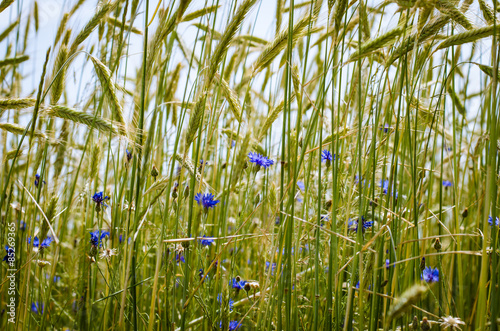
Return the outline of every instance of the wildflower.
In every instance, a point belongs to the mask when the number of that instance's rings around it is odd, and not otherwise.
[[[229,326],[228,330],[230,331],[237,330],[240,326],[240,324],[235,320],[236,321],[231,321],[229,322]],[[223,328],[222,323],[222,321],[220,321],[220,328]]]
[[[179,253],[176,253],[176,261],[178,266],[179,262],[181,262],[185,263],[185,259],[183,255]]]
[[[422,273],[422,278],[425,282],[430,283],[438,282],[439,280],[439,270],[436,268],[434,269],[430,267],[428,267],[424,269]]]
[[[117,255],[117,249],[112,249],[108,248],[103,250],[100,256],[101,259],[110,259],[112,256]]]
[[[55,283],[59,282],[61,279],[61,277],[59,276],[54,276],[53,281]]]
[[[266,261],[266,266],[265,271],[267,272],[270,266],[271,268],[271,275],[275,275],[274,274],[276,267],[276,263],[272,263],[272,266],[270,262]]]
[[[106,207],[108,206],[104,203],[105,201],[110,199],[110,197],[108,196],[104,196],[103,198],[103,192],[97,192],[92,196],[92,200],[96,203],[96,210],[98,213],[101,209],[102,204],[103,205]]]
[[[194,198],[197,203],[204,208],[206,212],[207,212],[209,208],[213,208],[217,205],[216,204],[220,202],[220,200],[214,200],[215,196],[213,194],[209,193],[201,194],[203,193],[197,193]]]
[[[205,274],[203,269],[199,269],[199,274],[200,280],[203,279],[204,274]],[[209,276],[208,273],[203,281],[204,283],[204,280],[208,280],[211,278]]]
[[[229,311],[232,312],[234,307],[234,300],[230,298],[229,299],[229,303],[228,301],[229,307]],[[222,304],[223,298],[221,293],[220,292],[217,296],[217,300],[222,307]]]
[[[211,237],[206,237],[206,235],[205,235],[201,238],[206,238],[204,239],[199,239],[199,242],[204,246],[211,246],[212,243],[214,243],[214,239]]]
[[[388,194],[389,186],[389,180],[387,179],[385,180],[381,180],[379,185],[383,190],[383,194],[387,195]],[[397,200],[398,197],[398,193],[396,189],[393,189],[393,193],[395,196]]]
[[[461,325],[465,325],[465,323],[458,317],[446,316],[448,317],[442,317],[441,319],[440,326],[444,328],[448,328],[448,327],[452,330],[456,329],[460,330],[462,329],[458,326]]]
[[[453,185],[451,181],[443,180],[442,185],[444,185],[442,186],[446,188],[448,187],[452,187]]]
[[[384,131],[384,133],[389,133],[387,132],[391,129],[390,128],[389,124],[386,123],[384,126],[384,127],[379,128],[379,129]]]
[[[358,226],[358,220],[350,220],[348,223],[348,230],[355,232],[357,232]],[[363,215],[362,218],[362,230],[363,232],[367,229],[373,226],[373,221],[365,221],[365,217]]]
[[[389,269],[390,267],[390,259],[386,259],[386,269]]]
[[[31,307],[31,311],[35,313],[36,314],[42,314],[44,310],[44,305],[39,303],[40,302],[32,302]]]
[[[488,221],[489,225],[492,226],[493,226],[493,219],[491,215],[490,214]],[[498,226],[496,227],[500,226],[500,221],[498,217],[496,217],[495,226]]]
[[[21,220],[20,223],[20,227],[18,228],[22,231],[25,231],[26,229],[26,224],[25,222]]]
[[[335,159],[335,155],[332,155],[331,152],[325,149],[325,150],[322,151],[321,158],[323,162],[330,162]]]
[[[300,190],[304,192],[305,190],[305,185],[302,181],[298,181],[297,183],[297,187],[298,186]]]
[[[259,154],[254,152],[250,152],[248,155],[250,162],[255,164],[257,170],[261,169],[260,168],[260,167],[264,167],[264,169],[274,164],[274,161],[269,159],[265,156],[263,156]]]
[[[40,181],[40,175],[38,174],[37,175],[36,173],[35,178],[34,184],[37,188]],[[42,181],[42,184],[46,184],[46,182],[44,181]]]
[[[240,290],[244,289],[244,287],[247,282],[243,280],[242,281],[238,275],[237,277],[232,279],[232,288],[237,289],[235,290]]]
[[[51,242],[53,241],[52,237],[49,236],[44,239],[40,244],[40,240],[39,239],[36,235],[33,240],[33,246],[35,251],[37,251],[39,249],[49,247]],[[28,240],[28,244],[31,244],[31,237],[29,237]]]
[[[389,180],[385,179],[387,180],[381,180],[380,183],[380,188],[381,186],[383,190],[383,194],[387,194],[389,186]]]
[[[3,258],[3,262],[4,261],[7,263],[11,262],[11,260],[13,260],[14,255],[15,251],[14,248],[11,247],[7,245],[5,247],[6,252],[6,256]]]
[[[41,260],[37,260],[37,263],[40,268],[42,268],[48,265],[52,265],[51,264],[49,261]]]
[[[90,232],[91,237],[90,241],[93,247],[101,247],[102,245],[102,239],[103,239],[111,234],[107,231],[95,230],[94,232]]]
[[[127,162],[130,162],[132,158],[132,152],[127,149],[126,150],[126,154]]]

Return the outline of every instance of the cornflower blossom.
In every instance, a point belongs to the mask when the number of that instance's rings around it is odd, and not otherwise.
[[[95,230],[94,232],[90,232],[91,237],[90,241],[93,247],[101,247],[102,245],[102,239],[103,239],[111,234],[107,231]]]
[[[490,215],[488,219],[488,222],[490,226],[493,226],[493,219],[491,215]],[[494,225],[498,227],[500,226],[500,220],[497,216],[495,222],[495,224]]]
[[[443,180],[442,185],[444,185],[442,186],[446,188],[448,187],[452,187],[453,185],[451,181]]]
[[[229,322],[229,326],[228,330],[231,331],[237,330],[240,326],[238,321],[234,320]],[[222,321],[220,321],[220,328],[223,328]]]
[[[31,311],[35,313],[36,314],[42,314],[44,310],[44,305],[39,303],[40,302],[32,302],[31,307]]]
[[[325,149],[325,150],[322,151],[321,158],[323,162],[330,162],[335,159],[335,155],[331,155],[333,154],[329,151]]]
[[[211,237],[206,237],[206,235],[204,235],[201,240],[200,238],[199,241],[202,244],[200,245],[206,246],[210,246],[214,243],[214,239]]]
[[[103,192],[97,192],[92,196],[92,200],[96,203],[96,210],[98,213],[101,209],[101,205],[102,206],[108,207],[107,206],[105,203],[105,201],[109,200],[111,198],[108,196],[104,196]]]
[[[36,174],[35,177],[34,185],[37,187],[38,187],[40,180],[40,175],[38,174]],[[42,184],[46,184],[46,182],[44,181],[42,181]]]
[[[209,208],[213,208],[221,201],[219,200],[214,200],[215,196],[213,194],[209,193],[201,194],[203,193],[197,193],[194,198],[197,203],[204,208],[205,211],[207,212]]]
[[[9,263],[9,257],[13,257],[15,252],[15,250],[11,247],[7,245],[5,247],[6,253],[5,257],[2,259],[7,263]]]
[[[358,220],[350,220],[348,223],[348,230],[350,231],[357,232],[358,228]],[[373,226],[373,221],[365,221],[365,219],[363,215],[362,218],[362,230],[363,232],[367,229]]]
[[[262,166],[265,170],[269,167],[274,164],[274,161],[269,159],[265,156],[263,156],[260,154],[254,152],[250,152],[248,155],[250,162],[255,164],[258,171]]]
[[[439,280],[439,270],[436,268],[434,269],[430,267],[428,267],[424,269],[422,273],[422,278],[425,282],[430,283],[438,282]]]
[[[234,307],[234,300],[230,298],[229,297],[229,301],[228,303],[229,307],[229,311],[232,312]],[[220,292],[217,296],[217,301],[218,301],[220,305],[222,305],[223,299],[222,295]]]
[[[232,281],[232,288],[234,288],[238,290],[242,290],[247,282],[243,280],[239,280],[239,281],[235,278],[233,278]]]

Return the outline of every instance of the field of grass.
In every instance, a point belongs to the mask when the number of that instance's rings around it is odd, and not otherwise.
[[[500,5],[496,0],[287,1],[247,0],[206,1],[174,0],[74,0],[70,1],[0,0],[0,241],[5,254],[0,270],[0,330],[497,330],[500,319],[499,227],[500,143],[499,69]],[[50,2],[63,3],[53,17],[54,35],[42,31],[40,14]]]

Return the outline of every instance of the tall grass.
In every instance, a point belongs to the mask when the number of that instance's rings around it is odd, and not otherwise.
[[[1,57],[0,134],[0,237],[7,254],[0,271],[1,330],[208,330],[212,329],[281,330],[425,330],[452,329],[497,330],[499,303],[499,209],[500,157],[498,86],[498,1],[311,1],[208,1],[69,1],[62,7],[49,50],[30,46],[34,40],[48,40],[39,24],[43,1],[0,1],[4,30],[0,32]],[[16,305],[12,319],[6,304],[13,300]],[[265,29],[260,25],[263,17],[272,23]]]

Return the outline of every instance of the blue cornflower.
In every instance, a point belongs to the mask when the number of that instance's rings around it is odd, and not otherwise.
[[[335,155],[332,155],[331,152],[325,149],[325,150],[322,151],[321,158],[323,162],[330,162],[335,159]]]
[[[40,180],[40,175],[38,174],[35,175],[35,179],[34,183],[37,188]],[[42,184],[46,184],[46,182],[44,181],[42,181]]]
[[[33,240],[33,247],[37,247],[36,248],[40,247],[45,248],[45,247],[49,247],[51,242],[53,241],[52,237],[49,236],[44,239],[40,244],[39,238],[36,236],[35,237]],[[31,244],[31,237],[29,237],[28,240],[28,244]]]
[[[219,200],[214,200],[215,196],[213,194],[209,193],[201,194],[203,193],[197,193],[194,198],[196,202],[206,210],[204,211],[208,211],[209,208],[214,208],[217,203],[221,201]]]
[[[9,263],[9,257],[11,257],[13,258],[15,251],[13,248],[7,245],[5,247],[6,252],[6,256],[2,259],[7,263]]]
[[[265,271],[267,272],[270,266],[271,268],[271,275],[275,275],[274,274],[276,267],[276,263],[272,263],[272,266],[271,263],[268,261],[265,262],[266,266]]]
[[[199,269],[199,274],[200,280],[202,279],[204,275],[204,271],[203,269]],[[209,274],[208,276],[207,274],[203,282],[206,280],[210,280]]]
[[[445,188],[453,186],[452,182],[451,181],[443,180],[442,184]]]
[[[234,307],[234,300],[230,298],[229,299],[229,311],[232,312]],[[220,305],[222,305],[223,297],[222,299],[222,295],[220,292],[217,296],[217,301],[218,301]]]
[[[380,186],[382,188],[383,192],[384,195],[388,194],[389,186],[389,181],[388,179],[384,180],[381,179],[379,187]],[[394,196],[395,194],[396,200],[398,197],[398,193],[396,189],[394,187],[393,192]]]
[[[493,219],[491,215],[490,214],[488,221],[489,225],[492,226],[493,226]],[[497,216],[496,219],[495,224],[497,227],[500,226],[500,220]]]
[[[383,190],[383,194],[387,194],[389,186],[389,180],[385,179],[387,180],[381,180],[380,183],[380,188],[381,186]]]
[[[49,247],[51,242],[53,241],[52,237],[49,236],[45,238],[42,242],[40,246],[41,247]]]
[[[204,239],[199,239],[199,242],[204,246],[211,246],[212,243],[214,243],[214,239],[211,237],[206,237],[206,235],[205,235],[201,238],[206,238]]]
[[[238,321],[234,320],[236,321],[230,321],[229,324],[229,328],[228,330],[230,331],[237,330],[240,326],[238,322]],[[220,321],[220,328],[223,328],[222,323],[222,321]]]
[[[350,220],[348,223],[348,230],[351,231],[357,232],[358,226],[358,220]],[[373,221],[365,221],[365,219],[363,215],[362,218],[362,228],[363,232],[367,229],[373,226]]]
[[[254,152],[250,152],[248,155],[249,158],[251,163],[254,163],[258,168],[263,167],[266,169],[268,167],[274,164],[274,161],[269,159],[265,156],[263,156],[259,154]]]
[[[42,314],[44,310],[44,305],[39,303],[40,302],[32,302],[31,307],[31,311],[35,313],[36,314]]]
[[[429,283],[439,282],[439,270],[436,268],[434,269],[430,267],[428,267],[423,270],[421,278],[426,282]]]
[[[22,231],[25,231],[26,229],[26,224],[25,222],[21,220],[20,223],[20,227],[18,228]]]
[[[305,190],[305,186],[304,182],[300,181],[298,181],[297,183],[297,187],[298,186],[300,190],[304,192]]]
[[[132,158],[132,152],[127,149],[126,150],[126,154],[127,162],[130,162]]]
[[[54,276],[53,281],[55,283],[61,280],[61,277],[59,276]]]
[[[379,129],[384,131],[384,133],[388,133],[390,129],[389,123],[388,125],[387,122],[384,126],[384,127],[379,128]]]
[[[93,247],[101,247],[102,245],[102,239],[103,239],[111,234],[107,231],[95,230],[94,232],[90,232],[91,237],[90,241]]]
[[[238,321],[234,320],[236,321],[230,321],[229,326],[229,330],[231,331],[235,330],[239,328],[239,324]]]
[[[233,278],[232,281],[232,288],[234,288],[238,290],[242,290],[247,282],[243,280],[237,281],[236,278]]]
[[[101,206],[103,205],[106,207],[108,206],[104,203],[105,201],[110,199],[110,197],[109,196],[105,196],[104,197],[103,192],[97,192],[92,196],[92,200],[96,203],[96,210],[99,212],[101,210]]]
[[[178,253],[176,253],[176,261],[178,266],[179,262],[181,262],[185,263],[185,259],[183,255]]]

